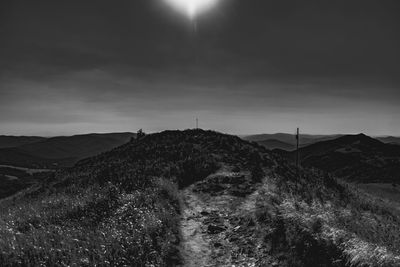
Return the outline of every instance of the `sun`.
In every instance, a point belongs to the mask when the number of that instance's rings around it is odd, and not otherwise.
[[[211,8],[219,1],[217,0],[164,0],[174,8],[183,13],[191,19],[193,19],[200,13],[210,9]]]

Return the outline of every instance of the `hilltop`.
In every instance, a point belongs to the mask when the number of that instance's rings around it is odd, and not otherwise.
[[[245,141],[237,137],[211,131],[195,130],[169,131],[148,135],[93,157],[79,161],[74,167],[50,174],[40,183],[0,203],[0,266],[27,265],[63,266],[67,265],[90,266],[96,265],[175,266],[243,266],[247,264],[258,266],[397,266],[400,262],[400,225],[399,212],[378,199],[372,197],[329,175],[305,169],[296,174],[296,169],[282,158],[258,144]]]

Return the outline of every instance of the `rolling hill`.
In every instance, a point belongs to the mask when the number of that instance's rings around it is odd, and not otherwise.
[[[314,167],[334,174],[340,177],[353,181],[369,183],[375,182],[380,183],[400,183],[400,147],[396,145],[386,144],[380,141],[362,134],[356,135],[348,135],[332,140],[320,142],[301,148],[299,152],[302,165],[306,167]],[[280,151],[281,154],[291,159],[295,159],[295,152],[290,152]]]
[[[43,141],[47,138],[43,137],[31,136],[9,136],[1,135],[0,138],[0,148],[5,148],[16,147],[29,144],[38,142]]]
[[[12,197],[0,202],[0,266],[26,265],[35,266],[247,266],[400,266],[400,213],[366,193],[359,192],[349,184],[314,170],[304,169],[297,173],[294,167],[281,157],[259,145],[233,136],[198,129],[182,131],[167,131],[149,135],[93,157],[79,161],[74,167],[50,174],[39,183]]]
[[[18,166],[40,168],[50,168],[67,167],[71,166],[79,160],[91,156],[104,152],[128,142],[136,134],[130,133],[109,133],[107,134],[90,134],[60,137],[47,138],[38,142],[26,144],[16,147],[12,147],[0,149],[0,164]]]
[[[265,140],[261,140],[256,142],[266,148],[271,150],[276,149],[280,149],[288,151],[294,150],[296,146],[292,144],[287,143],[274,139],[269,139]]]
[[[395,144],[400,145],[400,137],[388,136],[384,136],[386,137],[376,137],[376,139],[384,143],[393,144]]]
[[[289,151],[294,149],[296,145],[296,138],[294,134],[280,133],[274,134],[264,134],[252,135],[242,136],[243,140],[249,141],[256,142],[264,146],[269,149],[273,149],[277,148]],[[315,143],[327,140],[331,140],[339,137],[343,135],[318,135],[302,134],[300,140],[300,145],[301,147],[309,145]],[[276,141],[282,142],[280,145],[276,143]],[[274,144],[271,140],[276,140]]]

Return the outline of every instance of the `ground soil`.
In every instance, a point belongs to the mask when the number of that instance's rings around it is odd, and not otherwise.
[[[183,202],[183,209],[181,221],[181,231],[182,235],[181,250],[185,266],[191,267],[212,266],[260,266],[260,255],[266,255],[261,244],[262,235],[259,231],[255,222],[254,214],[257,197],[263,185],[251,183],[249,173],[238,173],[222,170],[202,181],[182,190]],[[269,260],[261,259],[264,264]]]

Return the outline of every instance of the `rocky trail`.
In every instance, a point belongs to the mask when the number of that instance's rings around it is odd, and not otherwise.
[[[181,221],[182,243],[182,254],[185,266],[191,267],[212,266],[259,266],[256,255],[267,255],[261,251],[263,249],[259,242],[261,234],[257,228],[254,217],[258,193],[262,190],[262,186],[251,182],[249,173],[238,173],[226,171],[221,171],[210,176],[206,179],[187,188],[182,191],[184,206]]]

